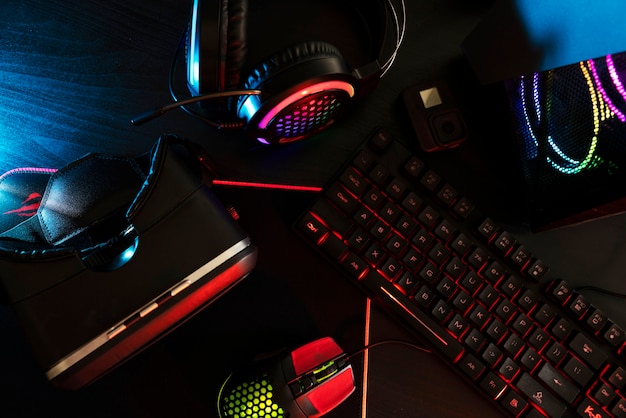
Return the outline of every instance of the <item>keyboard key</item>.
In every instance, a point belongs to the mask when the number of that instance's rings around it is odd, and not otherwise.
[[[493,247],[497,249],[500,253],[506,256],[512,249],[516,243],[516,242],[512,235],[508,231],[504,231],[497,237],[493,243]]]
[[[394,177],[387,186],[385,190],[395,201],[401,200],[408,187],[405,181],[399,178]]]
[[[339,261],[345,257],[349,250],[347,246],[338,238],[333,234],[328,234],[325,238],[320,245],[323,251],[333,259]]]
[[[615,403],[615,404],[611,410],[611,411],[615,416],[619,418],[623,418],[626,417],[626,399],[622,397],[620,397]]]
[[[475,353],[479,352],[482,348],[486,340],[484,336],[478,330],[474,328],[468,334],[465,339],[465,344]]]
[[[393,137],[383,130],[378,130],[372,137],[369,143],[372,148],[377,152],[381,152],[387,149],[393,141]]]
[[[369,188],[369,184],[364,178],[355,168],[349,167],[340,178],[340,181],[354,194],[359,197],[363,195],[365,191]]]
[[[440,176],[433,171],[432,170],[428,170],[424,175],[421,180],[421,184],[428,189],[428,190],[433,191],[436,189],[439,184],[441,180]]]
[[[413,192],[409,192],[402,202],[402,206],[410,215],[415,216],[418,212],[422,205],[423,200],[419,197]]]
[[[486,218],[478,228],[478,232],[488,243],[492,239],[499,230],[499,229],[494,221],[488,218]]]
[[[380,185],[384,184],[388,178],[390,174],[388,168],[383,165],[378,164],[369,172],[369,177],[375,184]]]
[[[521,394],[512,391],[510,391],[504,395],[500,403],[506,410],[510,412],[512,416],[517,417],[521,416],[521,413],[526,410],[528,403]]]
[[[520,359],[520,364],[524,366],[527,370],[531,371],[535,369],[535,368],[539,363],[541,358],[535,350],[531,348],[527,348],[523,353]]]
[[[413,155],[406,163],[404,166],[404,172],[410,177],[408,178],[417,179],[421,173],[424,167],[424,163],[418,158]]]
[[[602,383],[594,390],[594,394],[593,396],[594,400],[598,402],[601,406],[605,406],[609,405],[616,395],[615,391],[608,384]]]
[[[582,363],[575,357],[571,357],[564,366],[563,370],[566,374],[580,385],[580,386],[585,387],[590,382],[593,377],[593,373],[591,369]]]
[[[578,414],[582,417],[597,418],[612,418],[611,416],[601,409],[602,408],[588,399],[584,399],[580,405],[577,410]]]
[[[437,210],[430,206],[426,206],[418,215],[418,219],[423,226],[428,229],[431,229],[434,225],[439,219],[439,214]]]
[[[520,370],[520,368],[515,361],[508,357],[507,357],[500,367],[499,372],[505,379],[509,382],[513,380]]]
[[[425,309],[431,307],[433,303],[436,298],[435,294],[436,293],[426,286],[422,286],[416,293],[414,296],[414,300],[421,306]]]
[[[437,194],[437,196],[444,206],[449,207],[453,205],[456,200],[458,193],[455,188],[448,184],[445,184],[440,190]]]
[[[366,262],[362,258],[357,255],[353,253],[349,253],[347,257],[340,263],[348,273],[355,278],[359,279],[366,272],[368,267]]]
[[[566,319],[561,317],[556,323],[551,330],[552,335],[558,339],[556,340],[563,341],[569,336],[573,329],[573,324]]]
[[[538,374],[539,379],[550,389],[557,394],[568,403],[573,402],[580,391],[576,385],[571,382],[553,367],[549,364],[545,363],[542,367]]]
[[[626,373],[624,368],[617,366],[610,374],[608,380],[615,388],[619,390],[623,389],[626,383]]]
[[[412,242],[418,250],[420,250],[424,253],[429,249],[431,244],[434,240],[434,237],[428,233],[427,229],[422,228],[413,236]]]
[[[547,350],[545,353],[546,357],[554,364],[560,364],[564,357],[566,353],[566,349],[558,342],[554,342]]]
[[[521,392],[527,396],[530,402],[534,404],[539,408],[544,411],[551,417],[562,417],[566,410],[566,405],[549,392],[544,386],[539,383],[527,373],[524,372],[517,385]]]
[[[374,163],[376,159],[375,154],[367,150],[361,150],[358,154],[353,161],[354,166],[359,169],[363,173],[368,172]]]
[[[585,362],[593,367],[593,368],[598,369],[602,366],[607,359],[606,353],[602,352],[601,349],[592,342],[585,336],[579,333],[572,340],[569,344],[569,347],[582,358]]]
[[[464,334],[467,329],[469,325],[467,321],[460,315],[456,314],[449,324],[448,328],[455,337],[460,338]]]
[[[604,313],[600,309],[596,309],[592,306],[593,311],[588,316],[586,323],[594,332],[599,332],[604,326],[608,319]]]
[[[535,281],[539,281],[547,273],[548,269],[544,262],[538,259],[533,261],[531,265],[527,268],[526,273],[529,277],[533,278]]]
[[[623,342],[624,338],[624,332],[621,327],[613,323],[612,322],[603,336],[605,341],[606,341],[613,346],[616,347]]]
[[[536,305],[538,301],[538,297],[536,293],[530,289],[526,289],[522,294],[517,300],[517,304],[523,311],[527,313],[533,309]]]
[[[480,383],[480,387],[485,390],[490,397],[495,400],[499,399],[503,394],[507,386],[503,380],[492,372],[489,372],[482,378]]]
[[[524,246],[520,245],[510,254],[509,258],[519,269],[521,272],[530,260],[532,256],[531,252],[527,250]]]
[[[590,306],[584,296],[578,294],[574,294],[571,303],[569,303],[569,309],[574,316],[580,319],[586,314]]]
[[[316,244],[320,242],[322,238],[328,234],[328,229],[315,217],[309,213],[298,223],[298,227],[300,231],[304,233],[307,237],[309,239]]]
[[[454,213],[458,215],[462,218],[464,219],[468,218],[471,213],[472,213],[474,209],[474,205],[467,199],[465,198],[461,198],[456,204],[454,207]]]
[[[352,234],[349,238],[348,242],[353,249],[359,252],[363,252],[363,249],[369,244],[370,240],[369,235],[365,231],[358,227]]]
[[[369,247],[364,253],[365,257],[370,263],[374,267],[379,267],[386,258],[386,254],[384,250],[380,246],[380,245],[376,243],[372,243]]]
[[[383,195],[381,191],[375,188],[371,188],[363,195],[363,202],[373,211],[377,212],[383,204],[385,204],[386,200]]]
[[[482,359],[488,366],[488,367],[492,368],[499,362],[503,355],[501,350],[494,344],[490,343],[484,351],[482,355]]]
[[[321,220],[325,226],[339,235],[345,237],[349,233],[353,226],[352,221],[343,215],[325,199],[319,199],[311,209],[311,213]]]
[[[454,252],[461,257],[465,256],[471,248],[472,244],[471,240],[463,233],[459,233],[453,241],[452,239],[451,247]]]
[[[340,184],[336,183],[329,189],[326,193],[332,203],[346,214],[351,215],[355,211],[359,204],[358,202],[352,194]]]
[[[486,366],[475,357],[471,354],[466,354],[462,360],[458,362],[458,366],[462,372],[466,374],[469,378],[473,380],[477,380],[480,375],[486,370]]]
[[[551,292],[552,296],[564,306],[567,301],[572,294],[572,290],[568,284],[562,280],[555,284],[555,285]]]

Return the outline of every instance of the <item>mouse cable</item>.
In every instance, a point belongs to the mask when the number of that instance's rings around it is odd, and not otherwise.
[[[186,44],[188,39],[190,28],[190,24],[188,23],[182,33],[170,64],[168,75],[168,87],[170,95],[174,103],[182,103],[178,107],[191,116],[203,121],[208,124],[218,129],[240,129],[246,125],[240,120],[228,121],[214,120],[204,115],[200,110],[187,106],[190,102],[180,100],[175,90],[175,77],[178,67],[178,63],[181,59],[181,51],[187,53],[187,49]],[[262,94],[260,90],[226,90],[218,93],[225,93],[231,97],[235,96],[256,95]],[[196,101],[198,102],[211,98],[206,96],[208,96],[214,93],[209,93],[193,97],[202,98]]]
[[[179,108],[194,117],[199,119],[212,126],[219,129],[237,129],[245,126],[241,120],[227,121],[214,120],[205,116],[198,110],[190,108],[189,105],[204,101],[222,98],[237,97],[255,95],[260,95],[261,91],[257,89],[242,89],[218,91],[190,97],[186,99],[179,99],[174,87],[175,81],[175,76],[180,58],[181,52],[186,50],[186,45],[189,28],[189,24],[181,35],[173,57],[170,63],[168,74],[168,90],[173,101],[169,104],[148,111],[131,119],[131,123],[136,127],[162,115],[166,112],[173,109]]]
[[[614,297],[626,299],[626,294],[609,290],[608,289],[590,285],[582,285],[584,286],[575,287],[574,290],[578,292],[587,291],[591,291],[603,294]]]
[[[393,344],[402,345],[430,354],[433,352],[429,349],[424,347],[417,344],[402,340],[388,339],[390,340],[383,340],[369,344],[345,356],[346,359],[350,359],[355,356],[363,353],[377,347],[387,344]]]

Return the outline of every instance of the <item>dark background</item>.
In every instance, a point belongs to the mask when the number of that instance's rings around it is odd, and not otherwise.
[[[458,47],[489,6],[489,1],[439,0],[412,0],[407,2],[407,33],[395,65],[373,93],[331,129],[307,141],[279,148],[263,147],[250,142],[242,131],[220,132],[178,110],[139,127],[132,126],[129,119],[146,110],[170,102],[167,83],[169,65],[189,17],[191,2],[167,0],[144,1],[4,0],[0,3],[0,172],[22,166],[59,167],[89,152],[135,155],[148,150],[161,133],[174,133],[202,144],[215,159],[217,173],[228,179],[323,185],[374,127],[385,126],[413,150],[420,152],[399,98],[404,89],[423,80],[444,79],[450,83],[468,124],[470,136],[460,148],[424,157],[487,212],[511,229],[560,276],[574,285],[592,284],[626,292],[623,273],[626,262],[623,230],[626,217],[618,216],[557,230],[531,234],[525,226],[523,199],[507,116],[494,86],[479,86]],[[50,387],[31,356],[9,307],[0,306],[0,397],[8,407],[1,416],[132,417],[216,417],[215,404],[218,385],[232,368],[254,354],[285,346],[293,347],[329,334],[350,352],[363,345],[366,298],[313,253],[291,230],[291,222],[314,196],[293,192],[214,188],[220,197],[238,208],[242,224],[260,250],[257,270],[236,288],[181,327],[99,381],[78,392],[62,392]],[[367,416],[373,418],[500,416],[498,412],[431,355],[402,346],[388,345],[370,351]],[[272,42],[291,31],[275,29],[310,20],[306,4],[299,6],[292,22],[288,13],[279,14],[279,23],[255,17],[253,54],[262,57],[272,53]],[[374,307],[371,339],[413,339]],[[354,39],[346,38],[344,26],[320,22],[309,26],[345,46],[345,57],[358,59],[360,51],[353,49]],[[356,394],[328,417],[361,417],[361,366],[357,363],[358,386]],[[610,316],[626,326],[626,315],[618,300],[590,293],[587,298],[603,307]],[[277,3],[267,1],[267,11]]]

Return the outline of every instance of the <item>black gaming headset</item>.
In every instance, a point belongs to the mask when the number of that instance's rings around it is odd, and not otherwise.
[[[213,121],[217,127],[245,127],[249,135],[263,143],[271,144],[291,142],[309,137],[331,125],[351,103],[371,91],[393,63],[404,36],[405,18],[405,5],[403,0],[397,5],[391,0],[353,0],[334,3],[334,7],[342,7],[353,12],[367,27],[375,52],[366,62],[352,68],[347,64],[338,48],[325,41],[305,39],[273,52],[274,45],[262,45],[270,52],[243,73],[250,56],[251,36],[262,37],[272,31],[282,31],[287,39],[295,30],[279,22],[263,22],[264,33],[248,34],[252,19],[262,19],[254,7],[272,15],[271,7],[281,7],[273,1],[249,0],[194,0],[185,46],[188,90],[194,98],[188,102],[203,102],[193,108],[182,106],[187,111]],[[205,98],[222,98],[209,104]],[[300,0],[291,0],[290,4],[305,3]]]

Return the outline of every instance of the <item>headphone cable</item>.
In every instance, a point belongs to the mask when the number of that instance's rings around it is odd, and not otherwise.
[[[405,38],[406,26],[406,5],[405,0],[400,0],[401,14],[401,21],[399,18],[399,14],[394,5],[392,0],[386,0],[386,3],[393,17],[396,29],[396,44],[394,50],[386,61],[381,67],[382,71],[380,77],[382,78],[388,71],[394,63],[400,48]]]

